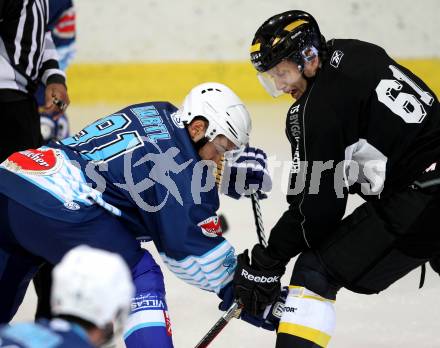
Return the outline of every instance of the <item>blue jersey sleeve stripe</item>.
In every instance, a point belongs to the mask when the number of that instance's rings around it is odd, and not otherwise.
[[[205,272],[203,273],[209,277],[209,279],[213,280],[215,280],[208,276],[216,275],[215,274],[220,272],[218,271],[222,269],[222,267],[224,268],[223,264],[221,262],[216,268],[210,271]],[[235,266],[234,264],[234,268],[235,270]]]
[[[196,265],[198,264],[196,263],[198,262],[194,261],[189,265],[184,267],[179,265],[172,264],[168,262],[170,266],[170,267],[182,270],[186,271],[190,269]],[[178,260],[177,262],[179,262]]]
[[[220,273],[217,277],[213,278],[210,278],[209,281],[211,282],[215,282],[217,280],[226,278],[225,277],[226,272],[228,275],[229,273],[229,269],[225,269],[224,271]]]
[[[193,277],[198,274],[198,273],[202,271],[202,269],[201,268],[197,268],[194,273],[182,272],[177,271],[173,270],[172,270],[174,274],[176,274],[178,276],[182,275],[183,276],[189,276]]]
[[[218,293],[221,289],[232,281],[234,274],[234,273],[229,274],[228,272],[228,276],[223,278],[220,278],[218,282],[210,285],[212,286],[214,292]]]
[[[208,257],[211,254],[220,249],[226,245],[229,245],[229,242],[225,240],[222,237],[223,241],[221,243],[200,256],[190,255],[181,260],[177,260],[171,259],[175,262],[177,262],[181,264],[184,264],[185,262],[192,261],[192,259],[196,257],[197,258],[203,259]]]
[[[204,254],[208,261],[202,259],[202,257],[194,256],[185,257],[186,263],[192,260],[190,267],[185,270],[183,268],[179,268],[178,264],[182,262],[168,257],[163,253],[160,254],[169,268],[177,276],[189,284],[198,286],[200,288],[210,291],[218,292],[225,284],[231,281],[235,267],[234,248],[226,241],[224,241],[221,246],[223,249],[218,247],[211,249],[213,250]],[[210,257],[215,257],[211,260],[209,260]],[[194,279],[197,274],[197,279]]]
[[[234,251],[235,250],[231,247],[221,255],[214,259],[207,262],[201,262],[201,265],[205,267],[225,258],[225,256]]]
[[[150,327],[165,327],[165,323],[163,322],[148,322],[150,323],[145,323],[137,325],[134,327],[133,327],[128,331],[124,334],[124,340],[125,340],[133,333],[143,328]]]

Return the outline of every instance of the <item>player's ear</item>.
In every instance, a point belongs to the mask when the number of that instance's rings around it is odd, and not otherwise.
[[[193,119],[187,128],[190,136],[193,141],[196,142],[204,137],[207,129],[208,124],[205,120],[198,118]]]
[[[315,56],[314,58],[305,64],[304,69],[304,74],[305,76],[310,78],[315,76],[320,65],[320,60],[319,56]]]

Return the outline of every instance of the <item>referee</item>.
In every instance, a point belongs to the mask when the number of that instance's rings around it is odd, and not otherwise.
[[[42,82],[46,87],[45,94],[45,104],[46,112],[55,115],[63,111],[69,103],[69,99],[65,84],[65,73],[59,69],[55,47],[50,33],[47,29],[49,14],[48,0],[0,0],[0,120],[3,131],[0,140],[0,162],[7,158],[11,153],[30,148],[35,148],[41,145],[40,118],[34,96],[38,83]]]

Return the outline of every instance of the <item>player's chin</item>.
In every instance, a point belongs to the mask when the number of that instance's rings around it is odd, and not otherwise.
[[[298,89],[292,89],[290,92],[291,96],[296,100],[297,100],[302,96],[303,92]]]

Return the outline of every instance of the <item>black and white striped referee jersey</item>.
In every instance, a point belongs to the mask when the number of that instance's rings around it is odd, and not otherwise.
[[[45,84],[49,82],[65,83],[65,73],[59,69],[56,50],[50,32],[46,30],[49,17],[49,0],[0,0],[0,97],[7,92],[21,92],[33,94],[39,81]]]

